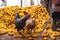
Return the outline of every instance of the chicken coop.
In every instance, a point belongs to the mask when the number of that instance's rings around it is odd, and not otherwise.
[[[60,40],[60,24],[59,26],[60,22],[59,19],[60,21],[60,13],[59,15],[60,12],[59,7],[60,9],[59,5],[60,7],[60,2],[59,4],[60,0],[0,0],[0,40]]]

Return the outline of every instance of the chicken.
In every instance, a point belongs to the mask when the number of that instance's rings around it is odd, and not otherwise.
[[[60,25],[60,12],[54,12],[53,14],[52,12],[53,23],[52,30],[55,31],[56,31],[58,27],[60,27],[59,23]]]
[[[60,28],[60,19],[56,22],[56,26]]]
[[[27,30],[31,29],[31,30],[35,28],[35,18],[30,18],[26,21],[26,25],[25,26],[29,29]]]
[[[19,30],[23,29],[25,25],[27,19],[29,19],[30,15],[31,14],[24,15],[26,16],[20,19],[19,13],[17,13],[15,19],[16,20],[15,23],[18,33],[19,31]]]

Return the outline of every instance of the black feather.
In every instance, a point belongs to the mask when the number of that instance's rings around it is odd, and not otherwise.
[[[55,19],[60,19],[60,12],[55,12],[53,14],[52,12],[52,17],[55,21]]]

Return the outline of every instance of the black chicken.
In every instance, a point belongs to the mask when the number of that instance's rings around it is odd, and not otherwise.
[[[24,15],[26,16],[21,19],[20,18],[19,13],[17,13],[15,19],[16,20],[15,23],[18,33],[19,31],[19,30],[23,29],[25,25],[26,20],[29,19],[30,15],[31,14]]]
[[[60,28],[60,12],[54,12],[53,14],[52,12],[53,23],[52,30],[55,31],[56,31],[57,28]]]

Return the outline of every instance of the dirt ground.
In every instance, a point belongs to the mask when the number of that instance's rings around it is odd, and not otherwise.
[[[28,40],[25,38],[15,38],[11,36],[8,36],[8,34],[3,34],[5,35],[0,35],[0,40]],[[31,40],[44,40],[43,37],[39,37],[41,38],[34,38]],[[46,40],[54,40],[52,39],[50,37],[46,37],[49,39]],[[60,37],[56,37],[56,39],[55,40],[60,40]]]

